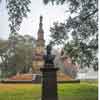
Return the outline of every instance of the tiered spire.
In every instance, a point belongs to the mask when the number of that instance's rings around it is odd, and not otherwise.
[[[39,29],[42,30],[42,24],[43,18],[44,17],[40,16],[40,20]]]
[[[39,40],[44,39],[44,34],[42,20],[43,22],[43,18],[44,17],[40,16],[40,20],[38,32],[38,39],[41,39]]]

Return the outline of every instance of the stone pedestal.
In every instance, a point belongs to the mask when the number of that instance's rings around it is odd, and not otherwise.
[[[42,72],[42,100],[58,100],[57,91],[57,79],[56,72],[58,69],[59,68],[54,68],[52,64],[51,65],[49,64],[48,66],[48,64],[44,67],[46,68],[42,68],[40,69]]]

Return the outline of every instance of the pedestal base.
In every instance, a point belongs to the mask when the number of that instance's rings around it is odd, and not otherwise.
[[[42,71],[42,78],[43,76],[42,81],[42,100],[58,100],[57,91],[57,80],[56,71],[59,69],[57,68],[43,68],[39,69]]]

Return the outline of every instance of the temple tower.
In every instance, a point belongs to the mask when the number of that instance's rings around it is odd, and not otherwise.
[[[34,50],[33,63],[33,70],[35,70],[35,73],[38,73],[41,67],[43,67],[44,63],[43,57],[44,53],[45,42],[44,37],[43,24],[42,25],[43,18],[44,17],[40,16],[40,20],[39,27],[38,31],[37,36],[36,46]]]

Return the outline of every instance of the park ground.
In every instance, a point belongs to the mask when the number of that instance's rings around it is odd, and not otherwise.
[[[68,83],[58,84],[58,90],[59,100],[98,100],[98,82],[81,82],[79,83]],[[40,99],[41,97],[41,85],[39,84],[0,84],[0,100],[42,100]]]

